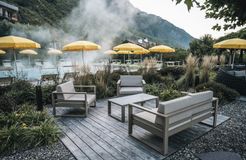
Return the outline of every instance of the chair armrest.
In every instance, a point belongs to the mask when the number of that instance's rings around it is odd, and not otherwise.
[[[157,115],[164,118],[168,117],[169,116],[156,112],[155,112],[145,107],[139,106],[141,105],[133,104],[129,104],[129,108],[136,108],[147,112],[151,113],[155,115]]]
[[[191,92],[182,91],[180,92],[183,94],[185,94],[187,95]]]
[[[87,94],[87,92],[61,92],[53,91],[52,94]]]
[[[96,86],[94,85],[74,85],[74,88],[93,88],[93,93],[96,94]]]
[[[118,80],[117,83],[117,85],[120,85],[121,81],[122,80]]]
[[[145,80],[142,80],[142,84],[145,85],[146,85],[146,84]]]

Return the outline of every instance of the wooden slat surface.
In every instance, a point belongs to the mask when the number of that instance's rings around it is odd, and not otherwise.
[[[169,137],[169,154],[165,156],[162,155],[158,152],[147,146],[143,143],[129,136],[128,135],[128,127],[127,108],[126,111],[126,122],[122,123],[107,115],[107,100],[101,100],[97,102],[97,108],[89,108],[89,114],[87,118],[72,118],[64,117],[57,118],[57,122],[60,127],[62,131],[64,136],[61,137],[61,140],[64,144],[71,152],[77,159],[106,160],[112,160],[116,159],[121,160],[129,159],[134,160],[143,160],[147,159],[152,160],[159,159],[163,159],[172,153],[180,149],[194,140],[205,134],[213,128],[206,125],[198,124],[190,128],[179,133]],[[161,145],[162,139],[138,127],[134,127],[134,136],[139,138],[146,142],[157,146],[157,147]],[[112,105],[112,110],[114,114],[119,115],[120,113],[120,107]],[[145,106],[150,108],[155,106],[155,101],[145,103]],[[57,113],[62,114],[68,110],[61,108],[57,108]],[[221,117],[220,123],[228,119],[224,117]],[[220,116],[217,117],[220,119]],[[208,120],[209,122],[212,120]]]

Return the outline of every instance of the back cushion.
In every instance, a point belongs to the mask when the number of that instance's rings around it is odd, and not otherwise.
[[[56,87],[57,92],[75,92],[74,85],[73,86],[73,81],[68,81],[68,82],[61,84]],[[57,97],[58,99],[62,99],[66,100],[74,94],[58,94]]]
[[[242,77],[246,76],[246,71],[235,71],[235,76],[238,77]]]
[[[158,109],[158,113],[159,112],[163,114],[168,114],[178,110],[182,109],[191,105],[192,103],[191,98],[192,97],[188,95],[183,97],[182,97],[167,101],[163,102],[160,102]]]
[[[192,101],[194,104],[203,102],[208,101],[212,101],[213,96],[213,92],[211,91],[203,91],[205,92],[191,93],[187,94],[190,95],[192,97]]]
[[[120,78],[121,82],[121,86],[124,87],[142,87],[142,80],[143,80],[142,76],[136,75],[128,75],[130,76],[126,75],[121,75]]]

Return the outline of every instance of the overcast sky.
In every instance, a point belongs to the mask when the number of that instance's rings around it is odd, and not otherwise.
[[[137,8],[148,13],[154,14],[159,16],[166,20],[183,29],[196,38],[200,38],[202,36],[206,34],[210,34],[215,38],[225,35],[233,31],[237,31],[238,29],[234,30],[222,31],[215,31],[211,29],[213,25],[214,25],[219,22],[221,25],[222,21],[211,19],[205,19],[205,12],[203,11],[198,10],[200,9],[193,7],[188,13],[187,7],[185,4],[181,3],[177,5],[174,1],[170,0],[130,0],[131,3]]]

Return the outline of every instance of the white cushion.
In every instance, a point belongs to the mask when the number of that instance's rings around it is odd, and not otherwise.
[[[119,91],[120,95],[125,95],[134,94],[143,93],[143,88],[141,87],[121,87]]]
[[[190,95],[192,98],[192,102],[195,104],[207,101],[212,101],[213,96],[213,92],[211,91],[203,91],[205,92],[191,93],[187,94]]]
[[[242,70],[243,71],[235,71],[235,76],[238,77],[245,77],[246,75],[246,71]]]
[[[193,102],[191,100],[191,96],[187,95],[188,96],[181,97],[171,100],[163,102],[160,102],[158,109],[158,112],[165,114],[168,114],[173,112],[184,108],[189,106],[193,104]]]
[[[142,76],[136,75],[121,75],[120,78],[121,82],[120,86],[125,87],[141,87],[143,86],[142,81],[143,80]]]
[[[74,101],[72,100],[77,101],[85,101],[85,94],[75,94],[68,98],[68,100]],[[87,94],[87,103],[90,104],[96,100],[96,96],[92,94]]]
[[[68,82],[61,84],[56,87],[57,92],[75,92],[75,89],[72,81],[68,81]],[[74,94],[61,94],[63,95],[58,94],[57,97],[58,99],[62,99],[66,100]]]

